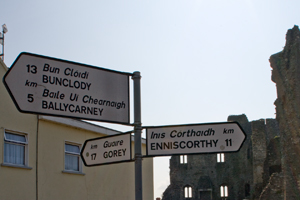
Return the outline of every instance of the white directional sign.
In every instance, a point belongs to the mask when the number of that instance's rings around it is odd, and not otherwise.
[[[206,153],[229,152],[234,152],[239,150],[245,140],[246,136],[239,124],[235,122],[230,122],[226,123],[218,123],[204,124],[184,125],[172,126],[150,127],[146,127],[147,145],[147,156],[162,156],[178,154],[193,154]]]
[[[129,77],[131,74],[91,66],[72,62],[43,56],[27,53],[21,53],[3,78],[4,83],[15,103],[19,111],[27,113],[31,113],[60,116],[71,117],[82,119],[93,120],[126,124],[130,124],[129,99]]]
[[[117,135],[98,138],[86,140],[82,148],[81,153],[81,157],[86,167],[87,166],[93,166],[107,164],[123,162],[127,161],[131,161],[132,157],[131,156],[131,133],[132,132],[128,133]]]

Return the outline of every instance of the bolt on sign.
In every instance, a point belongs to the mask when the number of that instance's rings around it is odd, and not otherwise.
[[[125,124],[130,124],[129,79],[130,73],[119,72],[102,68],[58,59],[29,53],[21,53],[4,76],[3,81],[19,112],[59,116],[116,123]]]
[[[194,154],[207,153],[230,152],[238,152],[246,138],[246,135],[240,126],[237,122],[226,122],[224,123],[196,124],[188,125],[166,126],[150,127],[146,127],[147,151],[147,156],[164,156],[180,154]]]

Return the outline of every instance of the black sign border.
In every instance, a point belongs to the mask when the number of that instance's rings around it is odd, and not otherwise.
[[[81,119],[87,120],[101,122],[113,123],[132,126],[130,122],[130,83],[129,76],[133,76],[133,73],[121,72],[104,68],[85,64],[75,62],[56,58],[40,55],[27,52],[21,52],[11,66],[3,77],[2,81],[10,96],[19,112],[23,113],[32,114],[36,114],[49,116],[62,117],[78,119],[83,120]],[[7,85],[5,80],[8,75],[14,66],[20,58],[23,55],[27,55],[35,57],[43,58],[57,61],[65,63],[73,64],[95,69],[107,71],[120,74],[127,75],[128,77],[128,121],[123,123],[123,122],[114,121],[90,118],[86,117],[86,118],[72,116],[62,115],[52,114],[40,112],[25,111],[21,109],[20,108],[12,93]]]
[[[83,145],[80,152],[80,156],[82,161],[86,167],[100,166],[103,165],[115,164],[119,163],[135,161],[132,158],[132,135],[133,131],[128,131],[130,132],[127,132],[119,134],[107,136],[94,138],[86,140]],[[88,165],[85,161],[83,153],[84,148],[85,150],[86,144],[90,141],[98,140],[100,139],[104,139],[112,137],[114,137],[122,135],[125,135],[128,134],[130,138],[130,159],[121,161],[111,162],[98,164]]]
[[[232,121],[228,122],[224,122],[206,123],[186,124],[172,125],[153,126],[144,126],[143,129],[146,129],[146,155],[142,157],[148,158],[146,157],[161,157],[165,156],[182,155],[193,155],[208,154],[227,153],[232,153],[239,152],[247,138],[247,135],[240,124],[236,121]],[[168,154],[152,155],[148,155],[148,139],[147,134],[148,128],[158,128],[177,127],[191,126],[208,125],[218,125],[220,124],[237,124],[241,130],[245,137],[238,150],[234,151],[225,151],[227,152],[221,151],[212,152],[194,153],[187,153],[181,154],[177,153],[173,154]]]

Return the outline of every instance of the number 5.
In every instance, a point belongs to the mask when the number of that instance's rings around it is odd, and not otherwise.
[[[27,99],[28,97],[28,102],[32,103],[34,101],[33,94],[28,94]]]

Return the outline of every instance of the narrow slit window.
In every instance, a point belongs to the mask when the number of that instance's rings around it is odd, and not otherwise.
[[[185,187],[184,188],[184,197],[187,198],[192,198],[192,187],[188,186],[187,186]]]
[[[220,196],[223,197],[228,197],[228,187],[226,186],[220,186]]]
[[[187,155],[181,155],[180,158],[180,164],[186,164],[187,162]]]
[[[250,196],[250,184],[246,183],[248,184],[245,184],[245,194],[246,198],[248,196]]]
[[[225,157],[224,153],[218,153],[217,156],[217,161],[218,163],[223,162],[225,162]]]

